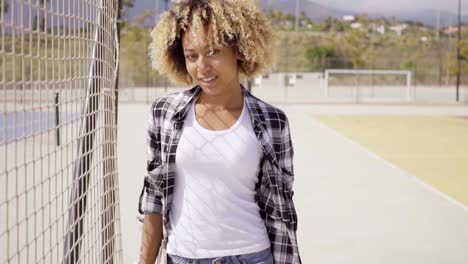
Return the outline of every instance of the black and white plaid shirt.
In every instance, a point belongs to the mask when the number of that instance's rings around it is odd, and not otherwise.
[[[260,208],[260,214],[265,223],[271,244],[271,248],[275,264],[297,264],[301,263],[296,239],[297,217],[292,198],[293,194],[293,151],[288,120],[284,112],[277,108],[255,97],[242,86],[242,91],[254,130],[255,134],[262,146],[263,156],[260,166],[259,180],[257,185],[255,198]],[[171,208],[175,174],[176,150],[182,131],[184,119],[189,109],[201,91],[201,87],[197,86],[192,89],[170,95],[157,99],[152,105],[149,118],[148,137],[147,170],[148,174],[145,178],[145,185],[147,195],[142,213],[162,213],[164,238],[167,242],[168,213]]]

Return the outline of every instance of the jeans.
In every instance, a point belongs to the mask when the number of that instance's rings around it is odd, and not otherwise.
[[[273,264],[273,257],[270,248],[269,248],[253,253],[245,254],[241,255],[227,256],[213,258],[199,259],[190,259],[173,255],[168,254],[168,259],[167,263],[170,264]]]

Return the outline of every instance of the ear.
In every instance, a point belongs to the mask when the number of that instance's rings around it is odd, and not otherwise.
[[[237,47],[233,47],[233,50],[237,60],[242,61],[246,60],[245,59],[239,51],[238,51]]]

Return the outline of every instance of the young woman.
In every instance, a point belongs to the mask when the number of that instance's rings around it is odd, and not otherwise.
[[[267,70],[272,62],[272,32],[264,15],[258,11],[252,0],[186,0],[177,2],[171,11],[165,12],[152,32],[151,55],[154,68],[178,82],[194,85],[192,89],[157,99],[152,105],[149,118],[147,175],[145,179],[146,197],[143,210],[144,220],[140,262],[153,263],[159,253],[162,262],[175,263],[232,263],[255,264],[259,263],[292,264],[301,264],[296,238],[297,218],[293,202],[293,150],[287,118],[283,111],[254,97],[240,83],[240,77],[251,78]]]

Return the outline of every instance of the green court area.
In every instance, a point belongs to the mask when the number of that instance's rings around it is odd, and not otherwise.
[[[379,156],[399,167],[431,186],[447,194],[468,207],[468,117],[436,116],[377,115],[313,115],[313,117],[329,127],[357,143],[365,147]]]

